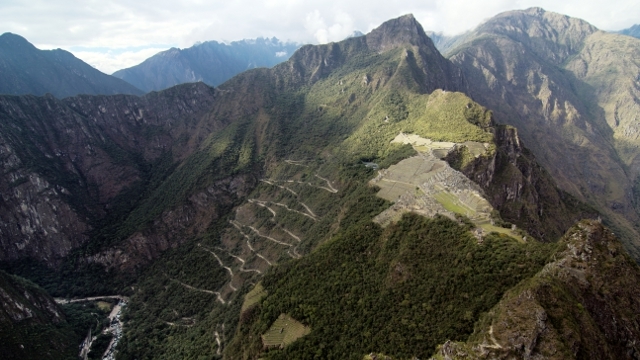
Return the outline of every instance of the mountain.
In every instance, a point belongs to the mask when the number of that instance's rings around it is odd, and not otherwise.
[[[76,346],[71,342],[75,339],[73,333],[66,323],[66,318],[63,311],[45,291],[27,280],[0,271],[0,347],[6,359],[62,359],[74,357]]]
[[[42,95],[50,93],[59,98],[83,94],[143,94],[140,90],[121,80],[102,73],[66,51],[60,49],[52,50],[39,50],[22,37],[11,33],[5,33],[0,36],[0,94],[22,95],[23,94]]]
[[[569,359],[588,358],[617,359],[632,359],[640,356],[640,348],[636,342],[640,335],[640,330],[635,324],[640,307],[637,301],[640,291],[637,285],[640,280],[640,268],[626,253],[611,231],[594,221],[582,221],[575,226],[561,239],[553,260],[548,263],[534,276],[508,291],[499,303],[480,320],[474,332],[466,342],[446,342],[439,349],[436,359],[522,358]]]
[[[365,34],[358,30],[355,30],[348,36],[345,38],[348,39],[350,38],[364,36]]]
[[[125,295],[131,298],[123,317],[125,334],[118,344],[119,359],[154,358],[361,358],[381,352],[397,358],[428,357],[449,339],[463,345],[486,318],[524,284],[538,282],[562,294],[576,289],[538,275],[570,254],[596,253],[592,245],[573,243],[576,222],[584,218],[598,219],[598,211],[560,187],[523,140],[523,130],[507,124],[506,112],[473,100],[486,81],[442,56],[415,17],[407,15],[384,23],[366,35],[324,45],[300,47],[287,61],[270,68],[250,69],[213,88],[199,81],[144,95],[80,96],[57,99],[52,96],[0,96],[0,143],[2,171],[0,178],[1,268],[28,278],[54,296]],[[607,238],[598,256],[573,263],[566,274],[581,279],[578,267],[587,264],[603,268],[604,290],[635,297],[637,267],[605,227],[589,219],[594,234]],[[571,294],[558,311],[591,310],[591,303]],[[611,314],[624,314],[624,325],[639,321],[637,313],[625,311],[623,297]],[[610,344],[611,353],[620,355],[620,344]],[[610,333],[624,340],[632,331]]]
[[[618,31],[616,32],[619,33],[619,34],[631,36],[636,38],[640,38],[640,24],[635,24],[629,28]]]
[[[426,31],[426,33],[432,40],[437,49],[443,54],[449,53],[447,52],[456,46],[459,42],[459,40],[464,38],[465,34],[450,36],[446,35],[442,32]]]
[[[476,101],[493,110],[496,118],[519,129],[519,133],[543,166],[548,169],[561,188],[596,207],[623,238],[628,250],[637,257],[640,252],[637,226],[640,222],[637,194],[640,166],[637,114],[640,110],[638,78],[640,68],[635,60],[640,54],[640,40],[631,37],[603,32],[584,21],[535,8],[508,12],[496,16],[465,35],[458,46],[448,52],[448,58],[461,68],[469,84],[468,94]]]
[[[212,86],[217,86],[242,71],[259,67],[271,67],[289,58],[294,51],[299,48],[299,44],[282,42],[274,38],[259,38],[252,40],[245,40],[232,42],[228,44],[211,41],[204,42],[185,49],[172,48],[155,55],[138,65],[117,71],[113,75],[147,92],[165,89],[178,84],[201,81]]]

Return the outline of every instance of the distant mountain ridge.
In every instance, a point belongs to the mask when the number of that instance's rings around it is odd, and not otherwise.
[[[640,24],[635,24],[629,28],[618,31],[616,32],[623,35],[633,36],[632,37],[640,38]]]
[[[215,41],[209,41],[197,44],[189,48],[182,49],[174,48],[158,53],[138,65],[117,71],[113,75],[147,92],[161,90],[178,84],[201,81],[212,86],[216,86],[245,70],[261,67],[271,67],[289,58],[301,45],[289,42],[283,42],[275,38],[257,38],[232,42],[228,44]]]
[[[65,50],[39,50],[25,39],[17,34],[6,33],[0,36],[0,94],[19,95],[31,94],[39,96],[50,93],[59,98],[83,94],[99,95],[122,94],[142,95],[142,91],[119,79],[103,73],[84,62]]]

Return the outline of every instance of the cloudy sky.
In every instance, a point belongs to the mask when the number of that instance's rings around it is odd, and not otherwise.
[[[610,0],[606,1],[584,0],[488,0],[482,1],[460,0],[420,0],[384,1],[324,0],[320,1],[288,0],[180,0],[0,0],[0,33],[9,32],[21,35],[41,49],[61,48],[69,51],[100,70],[109,74],[119,69],[135,65],[158,52],[173,47],[186,48],[197,42],[210,40],[231,41],[262,36],[307,43],[322,43],[341,40],[357,29],[366,33],[386,20],[411,12],[426,30],[440,31],[451,36],[473,28],[484,20],[504,11],[539,6],[549,10],[584,19],[604,30],[619,30],[640,22],[640,0]]]

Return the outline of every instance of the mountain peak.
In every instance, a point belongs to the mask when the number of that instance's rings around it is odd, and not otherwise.
[[[384,51],[398,46],[404,44],[419,45],[423,45],[430,42],[421,25],[411,13],[388,21],[372,31],[367,35],[367,43],[369,47],[380,51]]]
[[[538,15],[536,16],[544,15],[546,12],[546,10],[540,7],[531,7],[522,11],[523,12],[530,15]]]
[[[35,49],[33,45],[23,37],[19,35],[8,32],[0,35],[0,46],[4,48],[17,48],[26,46]]]

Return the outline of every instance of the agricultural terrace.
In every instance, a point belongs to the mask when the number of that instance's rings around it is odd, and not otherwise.
[[[310,333],[310,327],[306,326],[292,318],[286,314],[281,314],[272,325],[268,331],[264,334],[262,336],[263,345],[269,347],[284,347],[292,343],[296,340]]]

